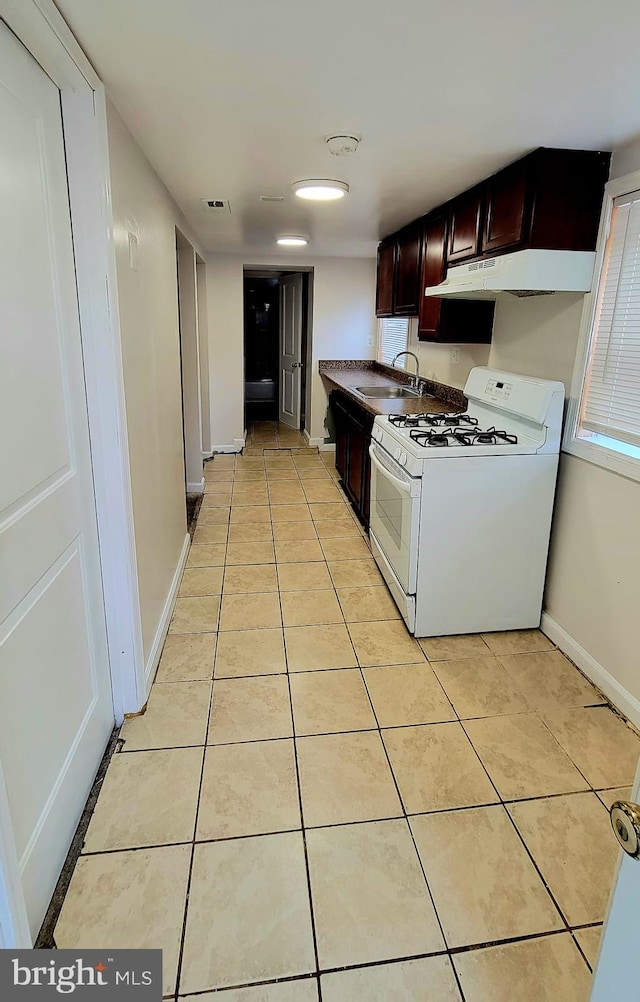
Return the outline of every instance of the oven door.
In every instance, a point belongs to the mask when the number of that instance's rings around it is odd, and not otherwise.
[[[421,479],[410,477],[402,467],[394,461],[390,455],[373,442],[369,449],[371,465],[370,530],[406,594],[416,594]]]

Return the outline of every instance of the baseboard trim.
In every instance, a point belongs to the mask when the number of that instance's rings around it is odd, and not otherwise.
[[[608,698],[621,713],[629,719],[636,727],[640,728],[640,701],[630,693],[585,649],[547,613],[542,612],[541,629],[580,669]]]
[[[318,446],[319,451],[326,452],[330,452],[335,453],[336,446],[335,443],[329,442],[322,442],[324,443]]]
[[[316,447],[322,451],[326,451],[327,447],[330,449],[336,448],[334,443],[326,443],[324,438],[312,438],[305,429],[301,432],[307,443],[308,447]]]
[[[145,668],[146,691],[148,696],[152,685],[172,616],[177,597],[180,584],[190,549],[191,541],[190,535],[187,533],[184,540],[180,556],[176,567],[158,625],[153,643]]]
[[[202,456],[203,460],[207,460],[211,458],[213,454],[214,453],[210,450],[206,451],[202,450]]]
[[[205,483],[204,476],[201,481],[196,483],[187,483],[187,492],[197,494],[204,493]]]
[[[215,445],[212,447],[211,456],[222,453],[228,454],[229,453],[239,453],[244,447],[244,440],[238,439],[234,440],[234,444],[225,444]]]

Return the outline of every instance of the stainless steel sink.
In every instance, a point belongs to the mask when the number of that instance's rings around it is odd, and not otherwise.
[[[376,398],[387,398],[391,399],[398,398],[410,398],[419,397],[421,394],[416,390],[407,386],[402,385],[388,386],[375,385],[373,386],[360,386],[355,388],[358,393],[365,397]]]

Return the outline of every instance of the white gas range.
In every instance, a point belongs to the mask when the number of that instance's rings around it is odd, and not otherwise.
[[[564,384],[478,367],[472,370],[463,391],[470,402],[466,413],[376,417],[372,431],[370,536],[373,554],[410,631],[422,637],[538,627],[540,619],[564,405]]]

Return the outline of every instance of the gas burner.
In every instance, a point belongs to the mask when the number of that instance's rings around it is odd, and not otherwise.
[[[517,436],[508,433],[502,430],[497,430],[494,426],[484,431],[476,432],[474,438],[474,444],[483,445],[487,444],[492,445],[503,443],[504,444],[517,444],[518,441]]]
[[[455,413],[451,414],[433,415],[438,419],[436,423],[439,425],[445,425],[450,428],[463,426],[464,428],[470,427],[474,427],[478,425],[478,419],[464,413],[459,414]]]
[[[440,430],[426,430],[424,431],[412,430],[409,437],[424,447],[446,447],[450,445],[452,438],[456,444],[467,444],[458,440],[459,433],[447,428]]]

